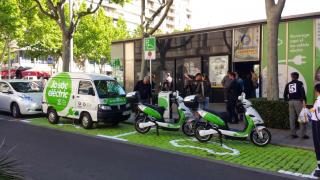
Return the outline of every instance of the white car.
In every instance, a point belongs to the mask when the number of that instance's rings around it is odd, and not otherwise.
[[[38,81],[22,80],[15,79],[11,80],[0,80],[0,110],[3,111],[11,112],[13,117],[17,118],[22,115],[41,114],[42,112],[42,101],[43,89]]]

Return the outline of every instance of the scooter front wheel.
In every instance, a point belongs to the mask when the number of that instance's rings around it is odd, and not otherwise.
[[[256,130],[256,129],[251,132],[250,137],[251,140],[256,146],[263,147],[269,144],[271,140],[271,135],[270,131],[266,128],[264,128],[260,130]]]
[[[144,134],[148,132],[150,132],[148,131],[152,128],[149,126],[150,127],[140,128],[139,125],[141,123],[147,122],[147,117],[143,116],[139,116],[139,118],[138,116],[135,123],[135,127],[136,131],[142,134]]]
[[[207,130],[209,129],[207,125],[203,124],[199,124],[201,125],[197,125],[195,128],[195,133],[194,131],[196,139],[201,142],[209,142],[207,141],[211,140],[212,136],[212,134],[207,135],[203,136],[202,136],[198,133],[202,130]]]
[[[190,136],[194,136],[195,132],[194,134],[194,130],[195,120],[193,120],[189,122],[184,122],[182,126],[182,130],[185,135]]]

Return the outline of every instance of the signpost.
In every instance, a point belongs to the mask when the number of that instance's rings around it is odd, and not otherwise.
[[[144,54],[145,59],[148,59],[150,63],[150,83],[152,87],[152,63],[151,61],[156,59],[156,41],[155,37],[148,37],[150,38],[145,38],[144,41]]]
[[[53,59],[50,55],[47,59],[47,64],[50,65],[51,69],[51,77],[53,73]]]

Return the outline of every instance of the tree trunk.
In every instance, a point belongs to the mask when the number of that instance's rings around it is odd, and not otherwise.
[[[268,82],[267,93],[267,99],[270,100],[278,100],[279,98],[279,93],[278,72],[278,34],[279,22],[272,20],[267,23],[268,29],[268,35],[269,39],[268,46],[268,53],[267,78]]]
[[[68,33],[63,33],[62,41],[63,39],[62,48],[62,52],[63,68],[62,67],[63,71],[64,72],[69,72],[70,70],[70,39],[68,35],[66,34]]]

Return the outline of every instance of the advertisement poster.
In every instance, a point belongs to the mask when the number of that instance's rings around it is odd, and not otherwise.
[[[287,80],[287,76],[286,55],[286,24],[282,22],[279,26],[278,35],[278,68],[279,88],[279,97],[283,99],[283,94]],[[268,53],[268,30],[266,25],[264,25],[263,28],[263,49],[261,66],[262,72],[262,96],[265,97],[267,96],[267,88],[268,84],[267,79],[267,73]]]
[[[210,82],[214,85],[221,85],[221,82],[224,77],[227,73],[228,69],[228,56],[213,56],[209,58],[209,76]]]
[[[307,98],[309,104],[313,103],[313,45],[313,20],[302,20],[300,21],[289,22],[288,27],[288,33],[289,31],[288,40],[288,77],[293,72],[298,72],[300,75],[299,80],[303,82],[305,90],[306,90]]]
[[[286,33],[286,23],[281,23],[279,27],[278,48],[278,66],[279,88],[279,97],[283,99],[283,94],[285,86],[291,79],[290,74],[293,72],[298,72],[300,75],[299,80],[303,82],[306,92],[308,101],[308,105],[313,103],[313,77],[314,79],[313,70],[313,20],[301,20],[299,21],[288,22],[288,36]],[[265,24],[263,27],[263,41],[262,68],[263,97],[267,97],[267,91],[266,91],[268,84],[267,80],[268,46],[268,30]]]
[[[260,29],[259,25],[254,27],[249,27],[237,29],[234,29],[234,34],[233,45],[234,43],[233,49],[234,53],[234,57],[233,61],[236,62],[255,61],[259,61],[259,57],[260,37]]]

